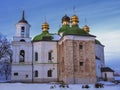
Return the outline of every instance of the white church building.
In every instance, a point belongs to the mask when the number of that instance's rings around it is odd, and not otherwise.
[[[104,58],[104,45],[102,45],[99,41],[95,39],[97,37],[95,36],[90,34],[89,26],[85,25],[84,27],[80,28],[78,22],[79,24],[79,20],[78,16],[74,15],[70,18],[66,15],[62,18],[62,27],[58,30],[58,34],[54,34],[50,33],[49,28],[49,24],[45,21],[42,25],[42,33],[37,35],[32,39],[30,36],[30,29],[31,25],[26,21],[24,15],[24,10],[22,14],[22,18],[16,25],[16,34],[13,38],[12,45],[13,52],[12,63],[12,69],[11,80],[14,82],[41,82],[39,83],[46,82],[57,82],[62,81],[66,83],[94,83],[98,80],[102,78],[101,69],[103,67],[105,67]]]

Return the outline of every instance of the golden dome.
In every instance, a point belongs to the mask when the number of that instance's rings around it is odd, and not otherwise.
[[[45,21],[42,25],[42,31],[48,31],[49,27],[49,24],[46,22]]]
[[[88,26],[86,24],[83,28],[84,31],[89,32],[90,31]]]
[[[78,16],[74,15],[71,17],[71,21],[72,25],[78,25],[79,21],[79,20]]]

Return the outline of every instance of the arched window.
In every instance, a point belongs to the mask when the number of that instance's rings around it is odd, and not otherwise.
[[[25,52],[26,51],[22,50],[20,52],[20,62],[24,62],[25,60]]]
[[[38,61],[38,52],[35,52],[35,61]]]
[[[25,42],[25,40],[23,39],[21,39],[20,42]]]
[[[38,71],[36,69],[35,73],[35,77],[38,77]]]
[[[48,77],[52,77],[52,70],[48,70]]]

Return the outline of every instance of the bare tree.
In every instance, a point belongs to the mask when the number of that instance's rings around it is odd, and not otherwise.
[[[11,73],[11,63],[9,62],[12,62],[12,51],[10,42],[8,41],[6,37],[4,37],[1,33],[0,36],[0,62],[2,62],[2,67],[1,65],[0,71],[1,75],[5,75],[5,79],[8,80],[8,78]]]
[[[3,66],[4,76],[5,74],[5,79],[8,80],[8,79],[11,74],[11,66],[9,62],[5,61]]]
[[[8,56],[12,56],[11,44],[10,43],[7,39],[8,38],[4,37],[1,33],[0,35],[0,61],[1,59],[2,58]]]

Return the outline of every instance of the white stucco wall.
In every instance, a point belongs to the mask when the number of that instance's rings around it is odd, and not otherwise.
[[[12,75],[11,73],[12,79],[11,77],[12,81],[27,81],[25,82],[29,81],[32,81],[32,66],[30,65],[24,65],[20,64],[22,65],[18,64],[14,64],[16,65],[12,65]],[[18,73],[17,77],[15,74],[14,76],[14,73]],[[27,77],[25,76],[28,75]]]
[[[101,61],[100,60],[96,60],[96,72],[97,78],[101,78],[102,77],[101,68]]]
[[[20,50],[24,50],[25,52],[25,63],[28,63],[26,64],[30,63],[29,64],[32,63],[32,43],[30,42],[12,42],[13,58],[13,63],[19,63],[19,60]]]
[[[21,35],[21,27],[24,26],[25,28],[24,32],[25,31],[24,37],[27,37],[28,39],[30,32],[30,25],[26,23],[17,23],[16,26],[16,36],[20,37]]]
[[[70,40],[85,40],[86,41],[91,40],[95,40],[95,37],[88,36],[86,37],[87,36],[82,36],[70,35],[65,35],[67,36],[63,36],[65,37],[63,38],[58,42],[61,43],[61,41]]]
[[[35,59],[35,52],[38,52],[38,63],[48,63],[48,52],[52,51],[52,61],[53,63],[57,63],[57,42],[52,41],[54,42],[49,41],[51,42],[45,41],[41,41],[39,42],[34,42],[33,45],[34,51],[33,56]],[[35,61],[35,60],[34,59],[34,61]]]
[[[57,77],[57,42],[53,41],[41,41],[39,42],[34,42],[33,45],[33,57],[34,67],[34,71],[36,71],[37,70],[39,74],[38,77],[34,77],[35,80],[43,80],[44,79],[46,80],[49,79],[47,80],[52,79],[57,79],[58,75]],[[51,63],[48,59],[48,52],[49,52],[52,51],[52,60],[50,61],[52,61]],[[47,74],[48,70],[52,70],[52,77],[48,77]],[[38,61],[35,61],[35,52],[39,53],[38,54]]]
[[[11,76],[12,81],[27,81],[25,82],[30,81],[31,81],[32,77],[32,43],[30,42],[19,42],[13,41],[12,44],[13,55],[12,60],[13,60],[12,63],[12,78]],[[20,50],[24,50],[25,52],[25,61],[23,62],[19,62],[20,58]],[[18,76],[15,76],[14,73],[18,73]]]
[[[104,80],[105,78],[105,73],[107,76],[107,81],[113,81],[114,79],[114,73],[112,72],[102,72],[102,76]]]
[[[34,77],[34,78],[41,79],[43,78],[44,79],[54,78],[52,79],[57,78],[57,64],[34,64],[34,71],[36,71],[37,70],[39,74],[38,73],[38,77]],[[47,74],[48,70],[52,70],[52,77],[48,77]]]
[[[105,73],[106,73],[108,78],[113,78],[113,72],[102,72],[102,75],[105,79]]]
[[[96,52],[96,56],[99,58],[100,58],[102,68],[103,67],[105,67],[104,54],[104,46],[102,45],[97,44],[95,45],[96,49],[95,48]]]
[[[14,36],[13,39],[13,41],[19,41],[23,39],[24,40],[26,41],[24,42],[31,42],[31,38],[24,38],[20,37],[16,36],[18,37]]]

